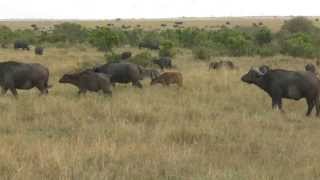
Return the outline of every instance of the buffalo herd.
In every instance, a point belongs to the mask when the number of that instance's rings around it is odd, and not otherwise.
[[[130,83],[135,87],[140,88],[144,87],[140,81],[147,77],[151,79],[150,85],[160,84],[167,87],[171,84],[175,84],[179,87],[183,86],[183,77],[181,73],[177,71],[166,71],[161,73],[158,69],[146,68],[128,61],[132,54],[131,52],[122,52],[121,57],[122,61],[118,62],[109,63],[89,69],[84,70],[76,73],[64,74],[59,81],[59,83],[65,83],[75,85],[79,90],[79,94],[84,94],[88,91],[96,92],[101,90],[105,94],[112,95],[111,87],[116,85],[116,83]],[[307,104],[307,109],[306,116],[309,116],[314,108],[316,109],[316,115],[320,116],[320,81],[314,64],[307,64],[304,71],[292,71],[281,69],[273,69],[266,65],[261,65],[260,67],[252,68],[240,78],[243,82],[255,85],[264,91],[271,97],[272,103],[272,108],[276,108],[283,112],[282,103],[282,98],[297,100],[304,98]],[[2,94],[4,94],[9,90],[16,98],[18,94],[16,89],[30,89],[35,87],[39,90],[41,94],[48,94],[48,90],[51,86],[48,84],[49,74],[48,68],[36,63],[23,63],[12,61],[0,62],[0,85],[2,88]],[[215,70],[224,69],[231,70],[238,69],[232,61],[220,61],[209,63],[209,70]],[[165,57],[161,57],[152,61],[154,64],[158,65],[161,70],[174,68],[171,58]],[[14,49],[30,50],[29,45],[21,40],[14,43]],[[35,55],[43,55],[43,48],[38,45],[35,49]],[[143,47],[144,43],[139,46]]]

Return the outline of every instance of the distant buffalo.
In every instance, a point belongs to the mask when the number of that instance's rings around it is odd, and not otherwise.
[[[121,53],[121,59],[124,60],[129,59],[132,55],[132,53],[128,51],[126,52]]]
[[[142,42],[138,44],[139,48],[147,48],[153,50],[159,50],[160,48],[160,42],[156,41],[151,41],[153,42],[149,41],[151,42],[147,41],[149,42]]]
[[[159,65],[161,69],[170,68],[172,68],[173,67],[171,58],[169,57],[161,57],[158,59],[153,60],[153,63]]]
[[[211,62],[209,65],[209,70],[213,69],[214,70],[218,70],[223,68],[230,69],[231,69],[231,70],[236,68],[234,64],[232,63],[234,62],[228,61],[221,61],[217,62]]]
[[[44,48],[43,47],[39,47],[39,46],[35,48],[35,54],[38,55],[43,55]]]
[[[316,67],[312,64],[308,64],[305,66],[305,70],[313,73],[316,74]]]
[[[58,81],[61,83],[67,83],[72,84],[78,87],[79,89],[79,94],[84,94],[88,91],[86,90],[97,92],[101,90],[102,90],[104,94],[107,94],[112,95],[110,78],[109,76],[102,73],[98,73],[94,72],[91,70],[87,70],[79,73],[67,74],[66,74]]]
[[[250,84],[254,84],[262,89],[269,94],[272,99],[272,108],[279,108],[282,112],[282,98],[298,100],[304,97],[307,101],[308,108],[306,116],[309,116],[315,105],[316,107],[316,115],[319,116],[320,105],[319,102],[320,82],[316,76],[316,75],[310,72],[300,72],[290,71],[279,69],[272,69],[265,72],[261,72],[261,70],[252,68],[249,72],[242,76],[241,79],[243,81]]]
[[[183,84],[183,78],[181,73],[179,72],[165,72],[156,78],[152,79],[151,84],[151,85],[158,84],[162,84],[164,86],[169,86],[171,84],[176,84],[181,87]]]
[[[33,63],[34,64],[29,64],[12,61],[9,61],[5,62],[1,62],[0,65],[0,85],[2,88],[2,94],[5,94],[9,89],[15,97],[16,96],[18,95],[16,89],[30,89],[34,87],[36,87],[40,90],[41,94],[47,94],[50,87],[48,84],[49,74],[49,70],[45,67],[39,64]]]
[[[20,49],[24,50],[28,50],[29,51],[30,50],[29,45],[27,42],[18,40],[14,42],[14,49],[16,50]]]
[[[111,63],[107,64],[94,68],[94,71],[106,74],[111,76],[110,77],[111,83],[115,84],[116,83],[132,83],[132,85],[137,87],[142,88],[142,83],[141,85],[140,80],[142,80],[142,77],[143,69],[139,66],[135,64],[123,62],[119,62],[121,63]]]

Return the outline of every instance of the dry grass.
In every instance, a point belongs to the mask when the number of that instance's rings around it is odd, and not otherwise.
[[[184,87],[180,89],[174,86],[167,88],[160,86],[149,86],[149,80],[145,80],[143,90],[124,85],[115,87],[113,98],[105,97],[101,94],[90,93],[82,97],[78,97],[76,88],[56,83],[63,73],[79,68],[83,62],[102,63],[102,54],[89,48],[85,51],[77,49],[48,49],[43,57],[37,57],[31,52],[16,52],[12,50],[1,50],[0,57],[1,61],[10,59],[26,62],[38,62],[49,67],[51,74],[50,83],[54,85],[48,96],[39,97],[37,90],[19,91],[20,97],[16,100],[9,94],[0,98],[0,136],[0,179],[31,180],[59,179],[63,180],[138,179],[189,179],[202,180],[206,179],[233,180],[250,179],[255,180],[286,179],[291,180],[320,179],[320,154],[319,134],[320,120],[314,117],[310,118],[304,117],[306,106],[304,101],[284,101],[285,115],[271,110],[270,98],[258,88],[241,83],[239,77],[247,71],[250,66],[265,63],[278,67],[302,70],[304,63],[311,60],[295,59],[285,57],[265,58],[229,58],[241,68],[235,71],[227,71],[209,72],[207,63],[195,61],[188,50],[174,60],[184,76]]]
[[[93,28],[98,25],[101,26],[107,26],[107,24],[114,24],[115,27],[120,27],[123,25],[128,26],[135,27],[139,24],[141,28],[149,30],[154,29],[161,29],[161,24],[167,24],[166,28],[172,28],[176,21],[181,21],[184,23],[179,26],[188,27],[196,27],[210,29],[215,29],[219,28],[224,25],[229,27],[240,26],[250,26],[254,23],[258,25],[260,22],[269,27],[273,31],[278,31],[281,27],[285,20],[292,18],[293,17],[278,17],[220,17],[198,18],[188,18],[166,19],[124,19],[119,21],[115,20],[83,20],[79,21],[75,20],[70,20],[67,22],[73,22],[78,23],[84,26]],[[46,28],[51,27],[56,24],[59,24],[67,21],[63,20],[54,20],[50,21],[46,20],[25,20],[23,21],[19,20],[15,21],[9,20],[0,21],[0,25],[5,25],[15,29],[27,28],[31,28],[31,24],[37,24],[38,27],[42,28]],[[310,19],[317,25],[320,26],[320,22],[316,22],[315,19],[320,17],[307,17]],[[228,25],[225,23],[227,22],[231,23]]]

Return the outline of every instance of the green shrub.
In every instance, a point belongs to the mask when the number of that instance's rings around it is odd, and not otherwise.
[[[268,28],[264,27],[265,28],[262,28],[255,33],[255,40],[258,45],[262,46],[262,45],[270,43],[272,40],[272,34],[270,30]]]
[[[119,54],[112,52],[108,52],[110,53],[105,53],[104,58],[105,56],[106,63],[118,63],[121,59],[121,54]]]
[[[128,60],[131,62],[135,64],[136,64],[140,65],[144,67],[151,66],[152,64],[152,60],[154,59],[150,52],[146,51],[143,52],[136,55],[130,59]]]
[[[309,33],[314,32],[317,28],[313,25],[312,21],[304,17],[298,17],[294,18],[285,22],[281,29],[282,31],[286,31],[292,33],[305,32]]]
[[[160,44],[160,38],[158,33],[154,31],[150,31],[152,32],[144,32],[144,36],[139,44],[140,47],[147,47],[151,49],[155,49],[159,48]]]
[[[1,47],[7,47],[8,45],[9,44],[13,42],[14,35],[10,28],[6,26],[0,26],[0,41]]]
[[[112,48],[120,44],[121,40],[119,33],[116,32],[118,31],[115,31],[109,28],[104,27],[100,27],[91,31],[89,36],[90,42],[93,46],[98,48],[99,50],[104,51],[112,51]]]
[[[274,56],[280,53],[280,48],[278,44],[274,43],[270,43],[259,47],[257,50],[257,54],[263,57],[267,57]]]
[[[168,40],[163,42],[162,42],[160,47],[159,56],[162,57],[174,57],[177,53],[176,47],[175,49],[174,46],[173,42],[172,42]]]
[[[289,55],[296,57],[314,57],[316,49],[312,43],[312,40],[310,35],[306,33],[297,33],[293,34],[287,39],[283,42],[282,47],[282,52]]]
[[[49,41],[55,42],[59,41],[73,43],[81,43],[87,40],[87,30],[79,24],[66,22],[67,23],[63,23],[55,25],[54,26],[53,30],[49,37]]]
[[[209,60],[211,56],[211,52],[209,48],[205,47],[196,47],[192,49],[192,52],[195,58],[201,60]]]

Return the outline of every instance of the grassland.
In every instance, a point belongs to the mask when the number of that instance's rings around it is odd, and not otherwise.
[[[222,26],[234,27],[235,26],[252,26],[254,22],[257,26],[260,22],[261,23],[266,26],[268,26],[271,30],[275,32],[279,30],[285,21],[293,17],[279,17],[275,16],[271,17],[219,17],[197,18],[187,18],[165,19],[131,19],[109,20],[70,20],[67,22],[73,22],[78,23],[84,26],[93,28],[98,25],[99,26],[107,26],[108,24],[112,24],[116,27],[122,27],[122,25],[129,26],[133,28],[139,26],[144,29],[151,30],[158,29],[173,28],[174,23],[177,21],[183,22],[183,27],[196,27],[210,29],[216,29]],[[36,24],[40,28],[46,28],[51,27],[56,24],[59,24],[67,20],[18,20],[15,21],[11,20],[1,20],[0,25],[4,25],[8,26],[13,29],[18,29],[31,28],[31,24]],[[316,23],[316,25],[320,26],[320,22],[314,21],[320,17],[307,17]],[[167,26],[165,28],[161,27],[161,24],[166,24]],[[229,22],[229,24],[225,23]]]
[[[36,56],[31,52],[16,51],[9,49],[0,49],[0,60],[15,60],[23,62],[37,62],[49,67],[51,74],[50,82],[53,86],[48,96],[39,97],[39,93],[36,89],[29,91],[19,91],[19,99],[14,99],[10,93],[0,98],[0,180],[71,180],[134,179],[138,180],[149,179],[241,180],[249,179],[256,180],[286,179],[291,180],[315,180],[320,178],[320,148],[319,137],[320,119],[315,117],[308,118],[304,116],[306,106],[304,101],[284,101],[285,115],[271,110],[270,98],[256,87],[242,83],[239,78],[252,66],[263,64],[294,70],[302,70],[305,63],[313,61],[280,56],[269,58],[249,57],[235,58],[226,58],[232,60],[240,69],[232,71],[208,71],[208,63],[195,60],[190,51],[184,50],[174,60],[184,77],[184,87],[180,89],[174,86],[167,88],[160,86],[149,86],[149,80],[143,80],[144,89],[140,90],[129,85],[120,85],[113,89],[113,98],[106,97],[101,94],[90,93],[79,98],[76,87],[59,84],[58,79],[64,73],[76,70],[85,64],[89,66],[98,63],[103,63],[103,54],[90,48],[77,48],[63,49],[47,48],[44,56]],[[136,49],[128,49],[136,52]]]

